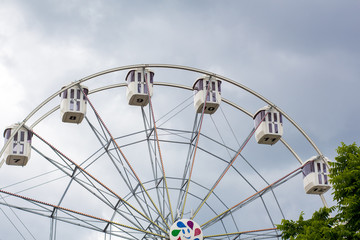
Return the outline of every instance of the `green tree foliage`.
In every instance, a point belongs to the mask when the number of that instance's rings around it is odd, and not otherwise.
[[[337,149],[338,156],[334,158],[336,161],[330,163],[330,179],[333,189],[333,199],[338,203],[330,208],[321,208],[313,214],[312,219],[304,220],[302,212],[297,221],[283,219],[281,224],[276,227],[283,232],[282,239],[314,240],[321,239],[360,239],[360,152],[360,148],[354,143],[346,146],[343,142]],[[331,213],[336,216],[331,217]]]
[[[337,206],[339,213],[337,216],[341,222],[346,223],[347,228],[352,231],[356,231],[360,230],[360,148],[355,143],[351,145],[346,145],[342,142],[342,146],[337,149],[338,156],[334,159],[337,161],[331,164],[330,174],[332,186],[334,190],[334,200],[338,202]]]

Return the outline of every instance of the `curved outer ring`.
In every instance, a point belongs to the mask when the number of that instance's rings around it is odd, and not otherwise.
[[[281,113],[292,125],[298,129],[319,155],[328,166],[328,163],[320,150],[312,140],[300,126],[286,113],[265,97],[249,88],[235,81],[225,77],[208,71],[186,66],[166,64],[137,64],[135,65],[130,65],[108,69],[103,71],[92,74],[77,81],[75,81],[56,92],[50,96],[36,107],[18,126],[13,132],[10,137],[12,139],[19,129],[38,111],[45,105],[60,94],[64,89],[68,89],[76,85],[78,85],[91,79],[107,74],[120,71],[137,68],[145,68],[149,67],[154,68],[167,68],[185,70],[204,74],[216,78],[234,85],[244,90],[257,97]],[[286,146],[299,162],[301,165],[303,162],[298,155],[282,137],[281,142]],[[89,94],[107,89],[126,86],[124,82],[123,84],[116,84],[90,91]],[[254,115],[239,106],[223,98],[222,100],[232,106],[242,111],[251,117]],[[59,108],[59,105],[44,115],[31,125],[30,130],[42,120]],[[192,90],[192,88],[176,84],[166,83],[154,83],[154,85],[159,85],[175,87]],[[10,141],[8,141],[3,147],[0,152],[0,157],[1,157]],[[323,196],[324,195],[320,195],[325,206],[327,205]],[[0,163],[0,169],[4,161],[4,159]]]

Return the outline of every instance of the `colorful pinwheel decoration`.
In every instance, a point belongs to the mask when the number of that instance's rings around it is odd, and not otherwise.
[[[198,224],[191,220],[187,219],[183,219],[175,222],[170,229],[170,240],[203,240],[203,237],[202,232]]]

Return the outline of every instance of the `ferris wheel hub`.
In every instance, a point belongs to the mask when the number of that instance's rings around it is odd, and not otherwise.
[[[170,240],[203,240],[203,235],[202,231],[200,227],[197,223],[192,220],[188,219],[180,219],[173,224],[170,229]]]

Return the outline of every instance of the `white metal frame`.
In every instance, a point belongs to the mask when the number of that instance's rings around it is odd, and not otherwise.
[[[17,128],[11,134],[10,138],[13,138],[16,133],[20,128],[24,127],[33,116],[43,107],[54,98],[58,97],[62,91],[84,83],[90,80],[110,73],[127,70],[142,68],[142,69],[149,68],[163,68],[183,70],[194,72],[218,79],[222,81],[242,89],[251,94],[278,111],[299,131],[310,144],[320,157],[327,163],[325,158],[322,153],[312,140],[300,126],[286,113],[273,103],[263,96],[249,88],[235,81],[220,75],[214,73],[199,69],[185,66],[164,64],[141,64],[137,65],[132,65],[114,68],[93,74],[74,82],[61,89],[53,94],[45,100],[26,116],[24,120],[18,124]],[[156,209],[156,203],[146,203],[153,206],[153,212],[158,212],[164,222],[161,224],[161,219],[149,220],[153,223],[152,227],[143,231],[147,234],[154,233],[152,237],[157,236],[162,236],[164,229],[168,228],[167,222],[173,222],[176,218],[171,212],[171,216],[164,216],[165,210],[163,209]],[[269,187],[260,191],[255,195],[234,206],[229,208],[229,210],[219,215],[220,218],[227,216],[237,209],[240,208],[254,198],[261,197],[261,194],[269,191],[273,188],[284,182],[284,178],[272,184],[269,184]],[[154,120],[153,124],[151,121],[153,117],[149,113],[149,127],[147,131],[155,131],[154,139],[151,141],[158,142],[157,151],[160,151],[160,147],[156,131],[157,127]],[[146,191],[148,183],[143,183],[139,180],[139,185],[135,187],[133,198],[138,194],[147,195]],[[253,119],[253,114],[240,106],[222,97],[223,102],[241,111]],[[154,82],[155,85],[180,88],[192,91],[192,87],[177,84],[160,82]],[[99,88],[90,91],[88,95],[101,91],[113,88],[124,87],[127,83],[120,83]],[[48,116],[59,109],[59,106],[57,106],[33,122],[29,129],[33,129],[36,125]],[[288,143],[283,138],[279,139],[294,156],[301,165],[303,162],[298,155]],[[162,166],[163,174],[159,174],[160,178],[154,177],[154,182],[157,184],[166,184],[166,177]],[[54,209],[54,220],[57,211],[70,211],[69,214],[78,214],[66,209],[62,209],[60,205],[55,207],[51,205]],[[111,221],[107,221],[109,226],[114,227],[124,228],[128,227]],[[78,171],[82,172],[86,174],[86,169],[82,169],[79,165],[70,174],[75,176]],[[194,183],[191,178],[191,170],[186,182],[185,179],[177,179],[187,184]],[[131,198],[131,196],[128,198],[119,198],[119,204],[126,204],[127,199]],[[221,239],[224,235],[215,235],[207,237],[211,239]],[[214,223],[215,219],[203,224],[202,227],[207,227]],[[8,144],[7,142],[1,150],[0,156],[2,156]],[[102,220],[92,216],[82,216],[98,221]],[[163,191],[158,192],[158,194],[166,195],[167,185]],[[244,232],[232,233],[236,236],[247,234],[249,234]],[[106,233],[111,233],[110,227],[102,230]],[[197,147],[194,141],[194,143],[192,151],[196,151]],[[324,198],[321,194],[321,198],[325,206],[327,205]],[[202,200],[202,204],[206,204],[207,196]],[[212,189],[208,189],[209,194],[215,194]],[[200,205],[198,209],[195,209],[195,216],[199,209],[203,205]],[[26,199],[30,202],[37,202],[33,199]],[[242,149],[240,149],[234,159],[239,155]],[[192,194],[185,191],[185,203],[186,201],[186,194]],[[229,164],[229,168],[232,167],[232,160]],[[117,195],[110,190],[109,194]],[[260,233],[272,230],[261,230]],[[147,218],[147,216],[143,214],[142,218]],[[113,138],[113,142],[116,146],[116,141]],[[150,99],[150,112],[152,107]],[[201,119],[199,119],[200,127],[201,129]],[[191,158],[187,163],[191,164]],[[3,164],[3,160],[0,164],[0,168]],[[152,229],[154,227],[159,229],[156,230]],[[201,135],[193,136],[197,138]],[[159,158],[156,154],[153,156]],[[140,211],[149,211],[144,209]],[[141,201],[142,197],[137,200]],[[186,206],[184,202],[182,206]],[[120,149],[119,154],[122,154]],[[169,198],[169,195],[164,199]],[[140,188],[142,191],[138,192]],[[108,134],[111,136],[110,131]],[[117,147],[121,149],[119,145]],[[135,222],[134,225],[138,225]],[[149,198],[151,202],[150,195]],[[183,212],[181,214],[182,217]]]

